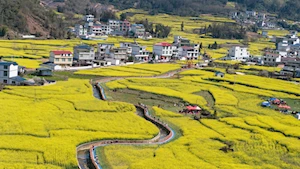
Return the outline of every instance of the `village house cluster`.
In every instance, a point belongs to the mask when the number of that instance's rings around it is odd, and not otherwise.
[[[121,42],[119,47],[117,47],[113,44],[105,43],[100,43],[96,46],[92,46],[84,44],[81,44],[73,48],[73,52],[60,50],[50,52],[49,61],[44,63],[42,66],[54,70],[58,70],[63,68],[72,67],[81,67],[88,66],[95,67],[126,64],[136,62],[147,62],[151,61],[158,62],[167,62],[171,60],[197,60],[200,54],[200,43],[192,43],[187,39],[180,36],[175,36],[173,44],[165,42],[158,43],[153,45],[153,53],[147,50],[146,46],[142,46],[135,42],[133,43]]]
[[[280,65],[284,66],[281,72],[281,74],[285,75],[289,75],[297,77],[300,77],[300,40],[298,36],[297,37],[298,32],[296,31],[289,31],[291,32],[287,35],[283,37],[272,37],[271,41],[276,43],[276,49],[266,49],[264,56],[260,58],[262,59],[259,61],[264,65],[272,66],[276,66]]]
[[[232,12],[230,13],[230,17],[235,20],[236,20],[236,22],[246,26],[253,25],[255,25],[263,29],[273,29],[277,27],[276,23],[277,21],[275,17],[267,15],[266,13],[262,13],[255,11],[246,11],[242,12]]]
[[[131,24],[129,21],[125,20],[124,21],[118,20],[111,20],[111,19],[106,23],[101,23],[100,21],[96,21],[94,16],[92,15],[86,15],[84,18],[84,22],[86,22],[82,25],[79,24],[75,25],[75,27],[74,32],[76,36],[82,39],[99,39],[104,38],[108,35],[115,36],[125,36],[144,39],[151,39],[152,35],[148,32],[147,33],[143,24]]]
[[[249,64],[253,64],[271,66],[275,67],[279,66],[283,67],[280,73],[282,75],[294,77],[300,77],[300,39],[297,31],[290,31],[290,33],[283,37],[277,37],[275,36],[270,40],[276,44],[276,49],[271,49],[267,48],[262,56],[251,56],[250,51],[249,53],[248,47],[244,46],[236,45],[232,46],[228,51],[228,54],[221,60],[232,60],[245,62]]]

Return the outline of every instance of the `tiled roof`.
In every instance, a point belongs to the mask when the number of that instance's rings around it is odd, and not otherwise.
[[[155,44],[155,46],[162,46],[166,47],[167,46],[171,46],[171,44],[166,42],[163,42]]]
[[[8,66],[12,64],[15,65],[19,65],[15,62],[0,62],[0,65],[7,65]]]
[[[72,54],[72,52],[68,51],[52,51],[55,55],[68,54]]]
[[[195,48],[188,46],[182,46],[182,48],[186,50],[193,49]]]

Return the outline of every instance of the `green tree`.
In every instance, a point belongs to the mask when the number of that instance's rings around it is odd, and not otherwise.
[[[120,20],[123,21],[127,19],[127,14],[126,13],[122,13],[120,16]]]
[[[181,31],[184,31],[184,22],[182,22],[181,25]]]
[[[0,29],[0,37],[4,37],[7,33],[8,29],[6,26],[1,26]]]

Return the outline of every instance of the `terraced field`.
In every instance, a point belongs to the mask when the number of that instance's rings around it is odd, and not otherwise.
[[[134,139],[149,139],[157,135],[159,131],[152,123],[143,120],[135,115],[135,108],[133,105],[121,102],[106,102],[98,100],[93,97],[92,87],[87,80],[69,79],[68,81],[60,82],[52,86],[36,87],[9,87],[0,92],[0,105],[1,109],[0,130],[0,168],[34,168],[38,169],[43,168],[78,168],[76,157],[76,147],[80,144],[87,142],[108,138],[115,139],[119,138]]]
[[[105,68],[101,68],[89,70],[83,70],[76,72],[75,73],[75,74],[88,75],[107,76],[116,77],[121,77],[123,76],[128,77],[137,76],[135,77],[150,76],[154,76],[176,70],[181,68],[182,67],[178,64],[133,64],[135,65],[123,66],[117,66]]]
[[[105,83],[109,89],[141,91],[169,97],[175,97],[189,103],[197,104],[202,107],[215,114],[218,119],[210,119],[192,120],[189,116],[185,116],[174,112],[167,111],[161,108],[153,107],[153,112],[162,119],[178,127],[183,135],[176,140],[163,146],[128,146],[114,145],[98,149],[98,154],[105,158],[106,168],[300,168],[300,164],[297,162],[300,155],[299,138],[298,132],[300,125],[296,118],[289,115],[285,115],[271,109],[261,107],[260,104],[266,97],[276,97],[290,99],[299,102],[300,86],[295,84],[283,81],[248,75],[242,76],[226,75],[225,78],[218,78],[214,77],[214,73],[201,70],[190,70],[181,73],[181,78],[166,79],[148,79],[130,78]],[[200,91],[207,91],[213,96],[214,100],[213,105],[209,105],[203,96],[194,94]],[[136,95],[139,100],[144,98],[145,96]],[[119,98],[113,97],[116,101]]]

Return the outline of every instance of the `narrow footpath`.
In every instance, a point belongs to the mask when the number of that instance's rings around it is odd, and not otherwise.
[[[147,145],[160,144],[164,144],[170,141],[174,138],[175,134],[174,130],[171,129],[166,123],[159,121],[159,119],[150,115],[148,109],[146,105],[136,105],[136,110],[137,110],[136,114],[148,121],[152,122],[155,125],[159,128],[159,134],[155,137],[149,140],[104,140],[91,142],[79,145],[77,148],[77,155],[78,165],[80,169],[102,169],[101,165],[95,151],[97,147],[115,144],[128,145]],[[115,80],[123,79],[128,77],[110,77],[99,80],[95,80],[96,84],[93,90],[93,96],[99,99],[106,100],[105,92],[100,83],[104,83]],[[141,77],[144,78],[168,78],[173,76],[176,74],[181,72],[183,70],[175,70],[167,73],[152,77]]]

